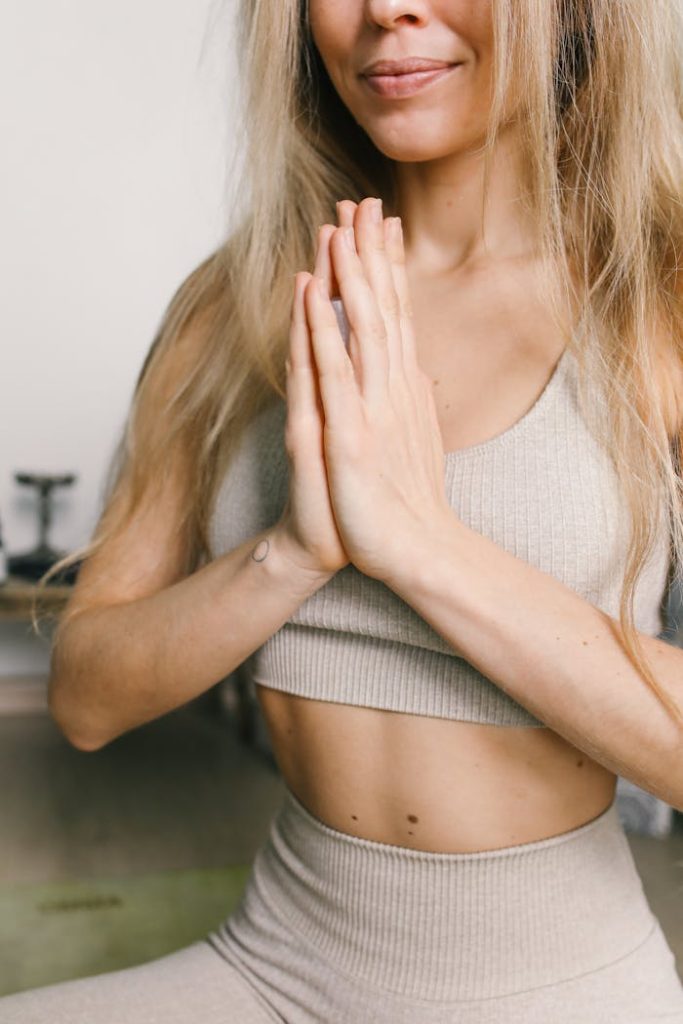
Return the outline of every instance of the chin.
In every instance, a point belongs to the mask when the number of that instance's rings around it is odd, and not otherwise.
[[[481,146],[486,137],[486,117],[472,116],[472,111],[463,110],[463,104],[454,103],[447,113],[443,107],[439,110],[393,111],[379,117],[367,109],[349,107],[354,118],[380,152],[389,159],[404,162],[420,162],[443,159]]]
[[[418,137],[406,127],[400,131],[371,133],[365,130],[378,150],[389,159],[398,162],[412,163],[432,161],[451,157],[472,148],[477,140],[469,138],[459,137],[444,139],[443,132],[433,137]]]

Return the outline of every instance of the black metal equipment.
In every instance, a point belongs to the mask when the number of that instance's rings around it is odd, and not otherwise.
[[[9,574],[33,580],[39,580],[47,570],[67,553],[52,548],[48,541],[48,533],[52,518],[52,495],[55,487],[72,485],[77,478],[75,474],[52,475],[23,472],[15,472],[14,477],[16,482],[22,485],[35,487],[38,491],[39,536],[37,546],[29,551],[16,555],[9,555],[7,560]],[[73,583],[76,577],[78,566],[74,565],[55,575],[49,582],[56,584]]]

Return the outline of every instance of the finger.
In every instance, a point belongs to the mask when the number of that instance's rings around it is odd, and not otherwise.
[[[333,269],[329,249],[329,240],[335,229],[334,225],[324,224],[318,228],[317,244],[313,276],[320,277],[325,281],[329,297],[338,294],[338,286]]]
[[[354,217],[358,204],[351,200],[340,200],[336,205],[338,221],[339,226],[353,226]]]
[[[353,222],[358,203],[347,199],[336,202],[338,222],[339,226],[353,227]],[[357,373],[358,379],[362,381],[362,368],[357,336],[351,331],[348,340],[348,350]],[[340,295],[338,281],[336,295]]]
[[[323,410],[317,383],[317,370],[315,365],[305,307],[304,292],[312,275],[307,272],[300,272],[295,275],[295,285],[290,324],[290,344],[287,362],[287,390],[288,412],[292,412],[297,419],[303,419],[309,415],[316,416]]]
[[[345,347],[331,302],[325,291],[325,284],[313,278],[305,285],[304,304],[326,426],[338,436],[346,434],[346,426],[358,415],[360,395],[354,367]]]
[[[353,200],[340,200],[336,204],[338,226],[353,226],[353,218],[357,205]],[[332,271],[333,289],[330,294],[335,297],[340,297],[339,285],[332,265]]]
[[[419,367],[418,363],[412,302],[407,274],[401,221],[400,217],[385,218],[385,246],[394,283],[399,309],[400,332],[402,344],[403,365],[406,373],[413,372]]]
[[[401,336],[400,311],[390,261],[385,242],[385,231],[381,202],[373,198],[363,200],[357,207],[354,218],[354,227],[357,249],[368,281],[377,301],[386,328],[390,375],[395,370],[403,372],[403,348]],[[376,210],[379,219],[375,220],[372,215]]]
[[[298,369],[307,363],[308,338],[307,337],[308,327],[305,314],[304,297],[305,288],[312,275],[305,271],[294,274],[294,291],[291,309],[289,337],[289,350],[287,360],[288,369]]]
[[[357,338],[360,368],[360,386],[364,399],[374,405],[384,405],[387,398],[389,371],[389,358],[386,327],[376,298],[366,276],[365,269],[355,248],[353,237],[353,228],[336,228],[330,242],[330,250],[352,338]]]
[[[330,240],[336,229],[333,225],[323,225],[327,230],[321,230],[319,235],[320,241],[320,247],[315,265],[322,267],[331,267],[333,263],[330,251]],[[347,349],[359,381],[362,381],[362,366],[359,347],[357,338],[350,332],[347,341]],[[334,293],[327,291],[331,298]],[[339,299],[339,303],[343,306],[343,301]],[[337,296],[340,294],[337,289]]]

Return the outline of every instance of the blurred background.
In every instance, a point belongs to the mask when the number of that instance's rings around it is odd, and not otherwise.
[[[0,49],[0,124],[5,145],[0,175],[3,232],[0,247],[2,351],[0,418],[0,521],[5,554],[12,560],[34,549],[39,539],[40,478],[49,480],[47,542],[66,552],[87,542],[98,515],[106,471],[123,423],[137,375],[166,304],[181,281],[227,233],[239,200],[230,189],[240,154],[234,119],[240,95],[235,66],[232,0],[147,0],[143,5],[126,0],[104,7],[81,0],[17,0],[5,6]],[[253,692],[237,671],[196,701],[89,754],[69,746],[46,712],[50,628],[42,640],[32,634],[28,617],[32,583],[12,573],[0,590],[0,994],[133,964],[180,947],[201,936],[228,914],[239,897],[252,857],[284,792]],[[683,815],[621,779],[617,801],[648,896],[683,970]],[[669,640],[679,644],[680,596],[671,594]]]

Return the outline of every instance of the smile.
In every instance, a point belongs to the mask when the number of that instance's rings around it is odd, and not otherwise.
[[[432,83],[447,76],[461,66],[461,64],[455,64],[433,70],[391,75],[367,75],[362,77],[372,91],[382,96],[392,98],[399,98],[412,95]]]

